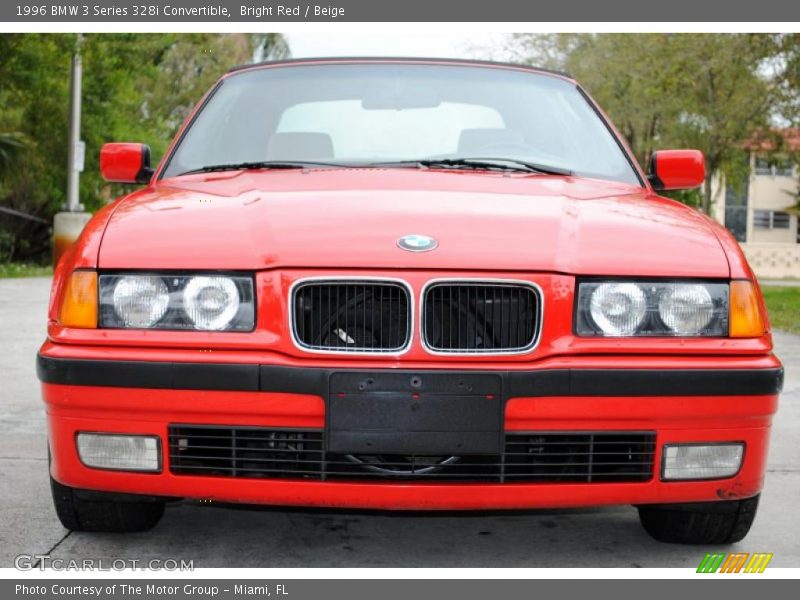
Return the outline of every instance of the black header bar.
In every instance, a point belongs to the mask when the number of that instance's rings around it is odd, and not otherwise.
[[[31,23],[63,22],[132,23],[177,22],[245,22],[261,24],[295,22],[558,22],[776,22],[787,23],[800,21],[800,3],[783,0],[761,0],[757,2],[741,0],[671,0],[667,2],[644,2],[637,0],[495,0],[490,2],[475,0],[321,0],[317,3],[289,0],[278,2],[267,0],[4,0],[0,5],[0,21]]]

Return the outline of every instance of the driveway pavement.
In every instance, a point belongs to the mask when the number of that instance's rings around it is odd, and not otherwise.
[[[339,567],[560,567],[564,566],[657,567],[695,567],[705,552],[703,548],[660,544],[650,539],[639,526],[635,509],[627,507],[503,514],[393,514],[252,508],[214,508],[187,503],[169,507],[162,522],[148,534],[126,535],[71,533],[62,528],[52,510],[48,485],[44,418],[34,366],[35,353],[45,334],[45,316],[50,280],[36,279],[0,280],[0,474],[2,502],[0,513],[0,567],[11,567],[17,554],[47,554],[60,558],[193,559],[196,567]],[[774,552],[773,566],[800,566],[800,541],[797,502],[800,492],[800,418],[800,337],[779,333],[775,336],[777,352],[786,365],[786,383],[774,429],[767,479],[758,518],[748,537],[730,550]]]

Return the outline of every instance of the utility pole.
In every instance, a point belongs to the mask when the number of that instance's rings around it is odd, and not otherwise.
[[[70,213],[82,210],[79,195],[79,182],[84,163],[85,147],[80,138],[81,126],[82,78],[82,66],[81,49],[83,38],[82,34],[78,34],[71,64],[70,89],[70,108],[68,160],[67,209]]]
[[[80,175],[84,168],[85,150],[84,142],[80,140],[82,88],[82,66],[81,49],[83,41],[83,35],[78,33],[72,58],[70,76],[70,99],[66,204],[63,211],[56,214],[54,218],[53,235],[53,264],[56,265],[63,254],[77,239],[91,215],[85,212],[83,205],[80,201],[79,189]]]

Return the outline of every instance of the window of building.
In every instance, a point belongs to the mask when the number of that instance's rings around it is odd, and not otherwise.
[[[764,210],[754,210],[754,228],[759,229],[788,229],[790,226],[790,216],[787,212]]]
[[[755,163],[755,172],[757,175],[790,176],[793,174],[793,167],[792,162],[785,157],[775,156],[762,156],[756,156]]]
[[[748,201],[748,185],[743,185],[741,190],[729,184],[726,188],[725,213],[725,225],[733,234],[737,241],[742,242],[747,242],[747,223]]]

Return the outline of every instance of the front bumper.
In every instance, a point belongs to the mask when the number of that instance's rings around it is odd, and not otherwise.
[[[507,432],[653,432],[656,437],[652,476],[644,482],[441,482],[398,479],[346,480],[309,480],[301,478],[243,478],[174,474],[167,449],[169,426],[175,424],[325,430],[330,373],[348,371],[397,374],[398,369],[314,366],[304,367],[288,364],[261,364],[219,355],[196,362],[162,353],[146,361],[147,351],[139,351],[138,360],[120,360],[119,355],[98,360],[96,351],[80,351],[46,343],[37,360],[47,410],[53,477],[63,484],[82,489],[218,501],[283,505],[394,509],[507,509],[691,502],[751,497],[762,489],[771,420],[776,410],[783,369],[774,357],[726,360],[664,358],[629,362],[637,368],[622,369],[596,357],[546,363],[537,368],[483,371],[499,375],[502,381],[502,431]],[[134,473],[99,470],[83,466],[77,454],[74,436],[82,431],[159,435],[164,451],[161,473]],[[744,442],[745,456],[741,470],[731,478],[708,481],[664,482],[659,475],[663,445],[688,442]],[[408,373],[476,373],[474,369],[431,370],[421,367]]]

